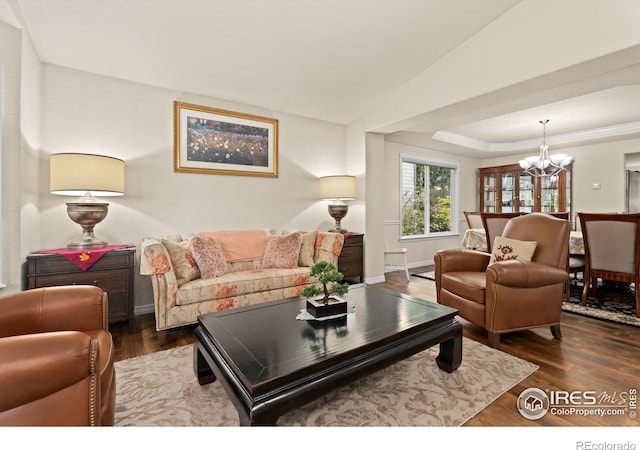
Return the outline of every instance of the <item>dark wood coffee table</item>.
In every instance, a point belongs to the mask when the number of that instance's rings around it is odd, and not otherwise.
[[[361,377],[379,370],[439,343],[440,351],[436,361],[439,367],[448,372],[453,372],[459,367],[462,357],[462,325],[456,320],[457,310],[379,287],[365,286],[351,289],[346,296],[351,311],[352,304],[356,309],[345,317],[326,321],[311,321],[295,320],[300,311],[305,308],[305,300],[301,298],[288,299],[199,316],[199,326],[195,329],[194,370],[201,385],[218,380],[237,409],[241,425],[275,425],[281,415],[324,395]]]

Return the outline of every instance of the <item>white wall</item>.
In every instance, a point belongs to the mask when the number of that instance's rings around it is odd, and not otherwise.
[[[20,153],[21,167],[20,173],[21,177],[20,189],[21,197],[20,205],[21,209],[20,216],[20,243],[21,255],[29,252],[34,241],[40,241],[40,211],[39,198],[41,186],[41,177],[37,176],[39,168],[39,162],[41,115],[41,64],[28,33],[23,33],[22,45],[21,98],[21,149]]]
[[[0,21],[0,39],[3,43],[0,47],[0,104],[2,116],[0,127],[1,138],[0,147],[2,173],[0,179],[2,183],[1,189],[2,227],[2,240],[1,244],[2,260],[0,282],[7,285],[3,293],[15,290],[20,282],[20,253],[19,240],[15,239],[14,234],[19,232],[20,222],[19,223],[20,196],[15,194],[19,192],[20,182],[20,175],[18,170],[8,170],[9,167],[20,167],[20,110],[21,36],[20,30]]]
[[[28,35],[21,30],[0,20],[0,90],[1,121],[0,126],[1,136],[0,151],[2,172],[0,177],[1,183],[2,230],[1,253],[2,257],[0,281],[6,284],[2,291],[2,295],[19,291],[22,286],[22,264],[31,238],[38,238],[37,230],[38,218],[37,191],[38,187],[37,162],[33,149],[38,145],[40,118],[39,104],[40,82],[40,65]]]
[[[330,229],[334,220],[328,215],[327,204],[319,200],[318,176],[345,172],[345,126],[280,113],[250,106],[168,90],[45,64],[43,68],[42,96],[41,217],[41,241],[36,245],[46,248],[62,247],[80,235],[80,227],[67,217],[65,203],[69,198],[52,195],[48,192],[49,174],[48,154],[62,152],[88,152],[118,157],[125,160],[126,194],[122,197],[112,197],[107,200],[110,204],[108,217],[95,228],[95,234],[111,243],[130,243],[139,245],[143,237],[161,234],[194,232],[208,230],[257,228]],[[180,173],[173,173],[173,100],[279,119],[279,178]],[[148,277],[136,276],[136,306],[139,310],[152,303],[151,286]],[[344,225],[349,226],[348,215]]]

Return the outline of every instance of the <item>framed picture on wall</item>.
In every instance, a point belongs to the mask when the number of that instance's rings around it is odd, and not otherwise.
[[[174,102],[174,172],[181,172],[274,177],[278,177],[278,119],[269,118],[178,102]]]

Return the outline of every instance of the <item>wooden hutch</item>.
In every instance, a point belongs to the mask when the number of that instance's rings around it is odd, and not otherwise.
[[[572,165],[567,166],[565,170],[560,171],[557,175],[545,177],[536,177],[524,172],[519,164],[479,168],[479,210],[486,212],[571,212],[571,175]]]

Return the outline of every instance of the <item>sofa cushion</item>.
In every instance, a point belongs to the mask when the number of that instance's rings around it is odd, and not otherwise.
[[[267,237],[266,241],[264,254],[262,260],[261,268],[265,269],[270,268],[285,268],[290,269],[298,267],[298,262],[301,245],[301,233],[296,232],[289,235],[281,236],[271,236]]]
[[[489,264],[499,261],[514,259],[521,261],[531,261],[531,260],[536,248],[537,242],[533,241],[523,241],[507,238],[500,236],[496,236],[492,248],[492,253]]]
[[[310,232],[301,234],[301,244],[298,263],[298,266],[303,267],[311,267],[314,263],[315,246],[317,237],[317,231]]]
[[[161,242],[169,254],[169,257],[174,270],[178,286],[180,286],[187,282],[191,281],[200,277],[201,275],[197,264],[194,260],[191,252],[189,248],[189,241],[185,240],[176,242],[168,240],[162,239]]]
[[[236,272],[248,270],[255,270],[260,269],[262,260],[260,259],[241,261],[227,261],[227,272]]]
[[[190,242],[190,246],[191,252],[201,274],[201,278],[206,279],[214,278],[227,272],[227,266],[225,256],[220,242],[215,239],[210,238],[194,237]]]
[[[283,289],[296,286],[305,286],[311,282],[310,269],[304,266],[292,269],[260,269],[248,271],[230,272],[212,279],[198,279],[185,284],[179,288],[176,297],[176,305],[181,306],[231,297],[273,290]]]

